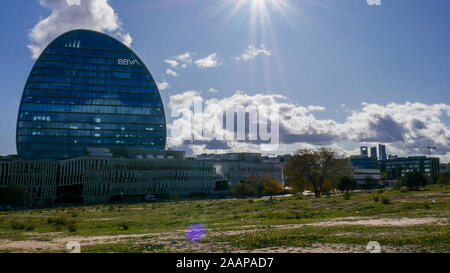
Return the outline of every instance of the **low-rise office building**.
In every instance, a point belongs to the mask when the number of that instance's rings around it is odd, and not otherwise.
[[[168,153],[159,158],[143,158],[85,157],[56,161],[16,160],[0,160],[0,191],[5,189],[10,185],[20,186],[25,191],[25,207],[36,207],[49,206],[55,204],[69,204],[82,203],[86,204],[103,203],[120,200],[142,201],[147,194],[162,198],[197,196],[209,196],[215,189],[218,180],[213,162],[206,160],[191,160],[183,158],[174,158]]]
[[[422,172],[434,180],[438,177],[439,173],[440,164],[439,163],[439,158],[435,158],[422,156],[414,156],[410,157],[398,157],[380,161],[381,171],[387,175],[388,179],[397,179],[401,177],[407,175],[405,174],[414,170],[418,170]]]
[[[279,160],[265,160],[260,153],[229,153],[225,154],[203,154],[197,158],[213,160],[218,175],[224,180],[229,182],[229,191],[235,185],[244,181],[247,177],[254,176],[268,175],[278,180],[282,184],[283,179],[282,166],[282,162]]]

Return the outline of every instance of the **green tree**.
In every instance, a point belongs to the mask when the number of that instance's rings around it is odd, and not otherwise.
[[[416,169],[411,172],[409,172],[406,174],[404,179],[405,183],[409,190],[419,190],[420,188],[421,187],[426,185],[427,183],[427,179],[425,175],[421,172],[418,170]]]
[[[247,183],[241,182],[243,183],[236,184],[232,189],[232,190],[234,194],[239,195],[243,198],[246,196],[250,195],[252,192],[252,186]]]
[[[357,185],[357,181],[353,178],[348,176],[344,176],[340,178],[337,188],[342,192],[346,191],[347,195],[350,191],[351,192],[356,189]]]
[[[291,188],[291,192],[294,194],[298,193],[302,193],[307,187],[308,185],[306,181],[303,177],[287,177],[286,179]]]
[[[337,153],[334,149],[323,147],[317,150],[300,149],[292,156],[288,159],[284,166],[284,174],[295,181],[304,181],[313,189],[316,197],[320,197],[323,187],[326,182],[334,184],[342,176],[351,174],[351,166],[348,159],[338,158]]]

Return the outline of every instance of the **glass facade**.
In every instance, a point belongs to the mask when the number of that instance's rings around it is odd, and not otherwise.
[[[414,170],[418,170],[421,172],[434,179],[439,175],[439,158],[431,158],[423,156],[419,157],[410,157],[391,159],[381,161],[381,170],[387,174],[390,179],[395,179],[407,175],[405,174]]]
[[[164,150],[166,141],[166,125],[163,104],[156,84],[147,68],[137,55],[119,41],[104,34],[87,30],[76,30],[65,33],[54,40],[43,52],[36,62],[25,85],[19,110],[17,126],[17,150],[19,157],[26,159],[65,159],[85,155],[87,147],[124,147],[154,149]]]

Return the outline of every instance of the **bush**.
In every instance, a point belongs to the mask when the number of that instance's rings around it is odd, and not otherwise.
[[[11,228],[14,230],[23,230],[25,228],[25,224],[22,222],[18,222],[20,221],[13,220],[11,223]]]
[[[77,222],[74,220],[69,220],[71,221],[67,221],[66,223],[67,229],[68,227],[69,232],[76,232],[77,230]]]
[[[252,187],[247,183],[238,183],[240,184],[236,184],[232,189],[232,190],[234,194],[239,195],[243,197],[250,195],[252,191]]]
[[[128,221],[124,221],[121,225],[121,226],[123,229],[124,230],[128,230],[129,229],[129,225]]]
[[[383,196],[381,199],[383,204],[390,204],[390,200],[389,197]]]
[[[342,177],[341,177],[338,183],[337,188],[342,192],[344,192],[345,190],[346,194],[347,194],[357,188],[357,181],[353,178],[348,176],[344,176]]]
[[[418,170],[413,170],[415,171],[409,172],[407,173],[404,178],[406,186],[407,186],[409,190],[419,190],[419,189],[427,184],[427,180],[426,176],[423,173]]]
[[[280,183],[280,182],[275,179],[270,177],[271,178],[266,178],[268,179],[264,181],[264,191],[270,195],[271,196],[275,194],[278,194],[282,192],[282,187]]]
[[[55,222],[56,226],[57,225],[65,226],[67,222],[67,218],[64,216],[60,216],[56,218],[54,222]]]
[[[379,199],[379,195],[372,195],[373,201],[377,203],[378,203]]]
[[[74,214],[73,212],[71,216],[74,218],[78,217],[78,214],[74,212]]]
[[[31,223],[30,223],[26,225],[25,230],[27,231],[31,231],[35,229],[35,225]]]

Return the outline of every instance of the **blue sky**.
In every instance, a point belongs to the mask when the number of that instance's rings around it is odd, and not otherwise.
[[[61,29],[88,25],[111,34],[129,34],[132,38],[131,47],[147,65],[157,82],[166,82],[170,86],[161,92],[168,114],[171,97],[193,94],[202,96],[205,101],[236,102],[244,96],[255,103],[258,95],[273,98],[273,94],[285,96],[274,100],[278,103],[291,106],[293,113],[302,113],[302,117],[285,125],[284,134],[301,136],[283,146],[277,153],[288,152],[304,146],[331,145],[349,154],[354,153],[360,143],[371,145],[379,142],[386,143],[391,153],[406,154],[421,154],[427,151],[421,148],[431,143],[439,148],[436,152],[445,162],[450,159],[449,103],[450,69],[450,2],[446,0],[381,0],[382,6],[370,6],[363,0],[107,0],[94,0],[113,9],[119,26],[114,30],[108,29],[108,23],[91,21],[88,16],[64,9],[71,17],[68,23],[61,15]],[[0,78],[1,82],[0,105],[2,120],[0,124],[0,154],[15,153],[15,131],[17,112],[24,84],[34,62],[28,45],[39,43],[37,36],[30,36],[30,31],[41,21],[60,9],[54,2],[66,2],[62,0],[42,1],[17,0],[0,2],[0,33],[3,38],[0,44]],[[182,68],[182,61],[174,68],[165,61],[185,53],[189,53],[192,61]],[[214,54],[218,64],[201,69],[195,62]],[[242,56],[252,44],[259,54],[245,61]],[[201,146],[188,148],[196,153],[213,151]],[[302,108],[321,105],[322,109],[303,113]],[[58,30],[39,28],[55,36]],[[228,143],[227,147],[234,150],[243,148]],[[310,125],[308,130],[297,129],[306,123]],[[176,77],[167,73],[167,68],[176,73]],[[189,145],[175,142],[183,149]],[[233,14],[240,1],[243,5]],[[425,128],[417,123],[427,124]],[[324,138],[328,141],[315,141]]]

